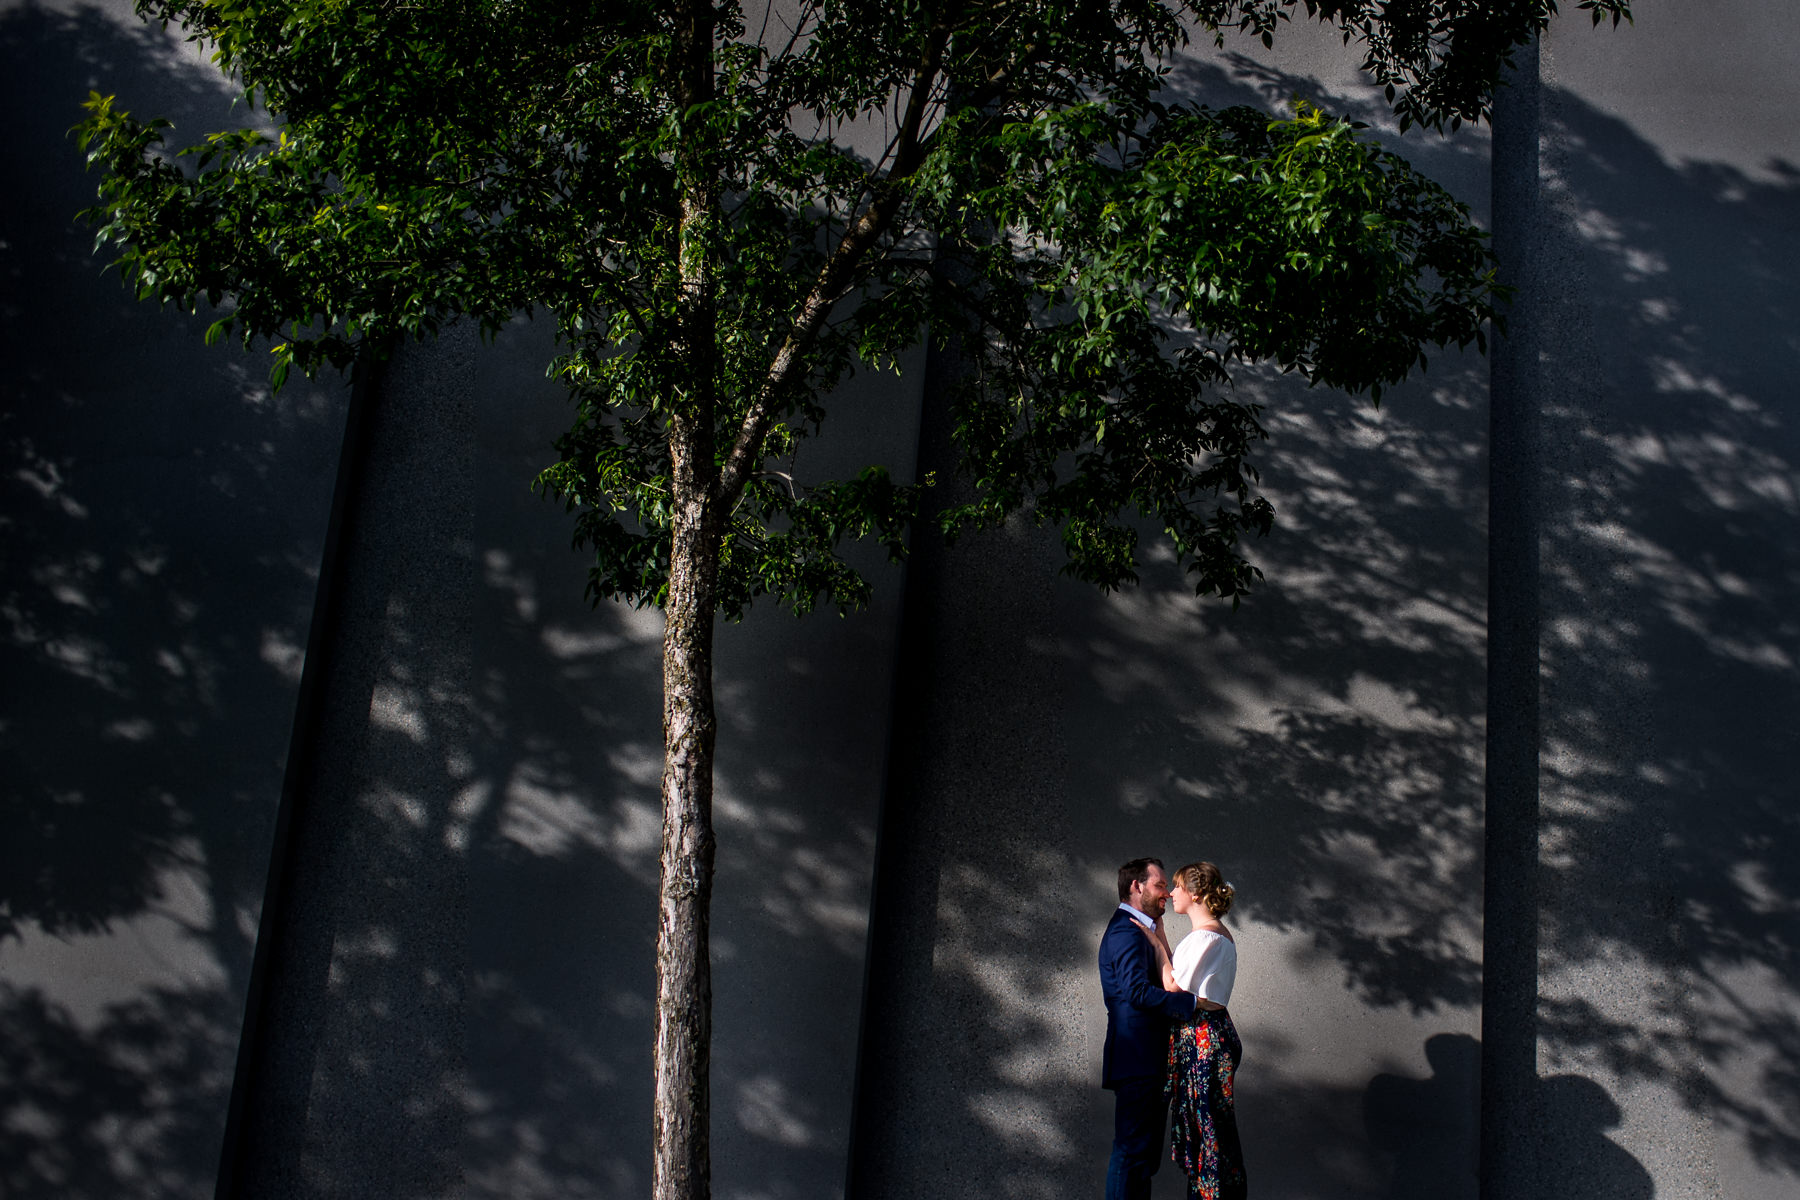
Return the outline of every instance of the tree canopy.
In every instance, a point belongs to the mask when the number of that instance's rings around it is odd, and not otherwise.
[[[1304,101],[1287,118],[1163,102],[1164,60],[1196,29],[1240,28],[1270,38],[1295,9],[1339,25],[1406,120],[1436,126],[1485,116],[1503,54],[1555,8],[1548,0],[1395,4],[1363,0],[1039,0],[701,5],[712,27],[705,57],[682,60],[682,5],[652,0],[254,3],[249,0],[139,0],[139,12],[186,26],[281,128],[216,133],[171,158],[160,121],[139,122],[96,95],[81,134],[106,173],[99,229],[144,297],[228,306],[208,335],[271,343],[275,382],[464,316],[493,328],[523,311],[553,314],[565,351],[551,366],[576,395],[579,416],[542,482],[578,510],[578,537],[595,552],[592,595],[655,604],[666,596],[670,472],[661,416],[705,392],[723,484],[735,495],[717,600],[733,616],[758,595],[855,605],[869,589],[835,552],[844,539],[873,533],[898,555],[918,497],[881,470],[796,488],[790,463],[825,415],[825,398],[856,364],[886,364],[929,329],[970,349],[979,366],[957,407],[958,439],[978,497],[944,514],[946,531],[994,521],[1025,504],[1063,529],[1072,574],[1109,587],[1132,580],[1138,513],[1164,527],[1200,590],[1237,595],[1253,577],[1236,548],[1240,532],[1270,526],[1246,456],[1261,433],[1254,410],[1220,388],[1237,362],[1264,360],[1327,384],[1375,395],[1422,361],[1426,345],[1478,342],[1493,299],[1491,261],[1464,208],[1398,158]],[[683,256],[708,263],[710,346],[682,335]],[[699,189],[705,215],[684,233],[683,196]],[[1622,12],[1620,0],[1587,0],[1595,17]],[[860,154],[848,133],[886,143]]]

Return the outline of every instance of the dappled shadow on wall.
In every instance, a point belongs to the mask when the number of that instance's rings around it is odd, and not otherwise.
[[[1085,789],[1128,819],[1145,820],[1177,857],[1214,857],[1240,887],[1245,917],[1298,936],[1312,962],[1333,964],[1363,1002],[1418,1013],[1479,1002],[1482,693],[1485,685],[1486,361],[1454,349],[1432,354],[1428,371],[1373,404],[1261,370],[1240,373],[1234,398],[1261,404],[1270,439],[1258,452],[1265,489],[1278,510],[1275,531],[1245,548],[1267,577],[1241,608],[1194,599],[1164,549],[1151,553],[1140,589],[1091,602],[1091,635],[1077,649],[1093,714],[1070,729],[1079,746],[1082,725],[1109,729],[1110,744],[1087,747]],[[1249,102],[1277,108],[1296,95],[1371,126],[1422,171],[1480,204],[1486,189],[1486,136],[1476,131],[1449,139],[1416,131],[1400,140],[1378,95],[1332,95],[1321,82],[1232,54],[1227,87],[1213,64],[1189,59],[1177,77],[1183,87],[1214,102]]]
[[[656,614],[580,604],[579,571],[566,571],[567,548],[557,544],[488,551],[486,608],[504,645],[485,657],[479,685],[493,700],[475,751],[482,812],[471,830],[468,1087],[470,1101],[463,1137],[469,1196],[642,1196],[649,1182],[660,773],[660,620]],[[870,839],[868,781],[846,781],[845,755],[818,755],[810,738],[851,703],[777,670],[760,679],[724,672],[723,725],[765,727],[722,731],[717,811],[719,873],[712,924],[715,1012],[712,1084],[714,1189],[719,1197],[806,1197],[841,1186],[856,1025]],[[786,614],[771,613],[720,631],[722,639],[762,633],[808,657],[843,630],[840,622],[820,640]]]
[[[1091,632],[1076,654],[1090,686],[1075,705],[1086,719],[1071,730],[1088,793],[1181,857],[1215,858],[1239,887],[1242,917],[1298,937],[1310,963],[1331,964],[1364,1003],[1420,1013],[1478,1003],[1484,658],[1484,370],[1479,360],[1447,356],[1421,383],[1396,390],[1379,411],[1333,392],[1303,392],[1251,377],[1238,390],[1263,402],[1272,440],[1263,454],[1263,478],[1278,512],[1275,532],[1248,548],[1268,578],[1239,610],[1190,597],[1164,553],[1139,590],[1091,602]],[[1083,726],[1107,732],[1083,746]]]
[[[526,526],[482,552],[474,683],[484,712],[473,748],[479,814],[471,831],[467,1087],[472,1098],[461,1134],[467,1196],[637,1195],[648,1186],[656,883],[659,845],[659,623],[654,615],[582,605],[579,578],[551,507],[529,504],[527,472],[508,479],[502,470],[485,473],[485,500],[505,505],[509,493],[527,501],[525,519],[542,522],[544,537]]]
[[[1010,1196],[1076,1196],[1094,1190],[1104,1169],[1110,1103],[1097,1084],[1102,1015],[1093,958],[1117,863],[1139,853],[1218,860],[1236,885],[1269,959],[1246,962],[1240,990],[1276,995],[1299,974],[1327,1014],[1394,1008],[1404,1023],[1454,1009],[1462,1021],[1479,998],[1482,632],[1481,442],[1474,366],[1461,366],[1435,386],[1395,397],[1385,418],[1335,396],[1268,391],[1274,435],[1266,466],[1284,520],[1269,544],[1257,548],[1270,582],[1237,613],[1190,597],[1166,557],[1149,563],[1142,588],[1108,598],[1053,578],[1054,549],[1007,568],[1014,614],[1002,614],[981,631],[980,678],[947,699],[946,735],[929,748],[948,814],[939,855],[933,951],[915,967],[933,977],[930,1022],[945,1041],[913,1052],[941,1056],[942,1066],[921,1070],[899,1138],[934,1149],[920,1170],[940,1162],[947,1177],[978,1179]],[[1368,1025],[1271,1030],[1269,1013],[1240,1014],[1248,1058],[1240,1081],[1248,1139],[1261,1145],[1278,1112],[1306,1114],[1298,1136],[1332,1135],[1341,1155],[1291,1166],[1323,1195],[1376,1194],[1377,1148],[1340,1110],[1302,1097],[1360,1091],[1343,1066],[1406,1048],[1367,1044]],[[1032,627],[1039,579],[1053,625]],[[969,554],[1009,556],[995,535]],[[1276,945],[1292,948],[1297,962],[1276,961]]]
[[[1800,1153],[1792,1063],[1800,1050],[1792,930],[1800,888],[1792,787],[1800,597],[1793,413],[1797,172],[1778,162],[1760,180],[1708,165],[1668,166],[1626,128],[1566,101],[1571,160],[1552,166],[1578,235],[1545,255],[1593,291],[1592,342],[1570,345],[1581,322],[1568,313],[1547,348],[1554,407],[1544,415],[1550,482],[1545,547],[1547,978],[1588,970],[1616,979],[1617,1006],[1597,992],[1550,992],[1544,1106],[1568,1135],[1546,1143],[1544,1169],[1607,1195],[1649,1195],[1648,1170],[1612,1140],[1626,1087],[1673,1082],[1688,1110],[1737,1135],[1771,1169],[1793,1171]],[[1006,677],[1035,703],[1064,710],[1067,795],[1042,790],[978,824],[984,834],[945,854],[939,921],[965,910],[964,928],[940,932],[937,969],[960,978],[940,1003],[968,1027],[953,1053],[973,1056],[941,1080],[954,1100],[919,1121],[945,1147],[986,1112],[970,1081],[984,1072],[999,1099],[986,1155],[945,1151],[947,1171],[972,1170],[1014,1195],[1073,1195],[1103,1171],[1102,1101],[1069,1024],[1086,1020],[1089,1049],[1098,1035],[1091,940],[1069,893],[1104,895],[1112,864],[1144,849],[1217,858],[1239,886],[1246,920],[1293,935],[1305,949],[1297,968],[1332,970],[1364,1005],[1422,1016],[1479,1004],[1485,557],[1485,362],[1450,355],[1374,412],[1364,403],[1251,378],[1238,391],[1268,404],[1264,475],[1280,513],[1275,534],[1252,548],[1269,581],[1238,613],[1190,599],[1167,561],[1150,563],[1140,590],[1103,599],[1068,588],[1061,634],[1026,648],[1070,663],[1070,694],[1057,695],[1022,661]],[[1391,1130],[1345,1134],[1343,1176],[1380,1195],[1373,1167]],[[1297,1103],[1343,1086],[1281,1079],[1266,1092]],[[1252,1042],[1241,1083],[1250,1096],[1262,1065]],[[1332,1029],[1278,1032],[1332,1039]]]
[[[560,389],[540,377],[547,331],[523,323],[477,357],[475,432],[483,451],[473,475],[475,566],[469,774],[455,785],[468,813],[467,1063],[456,1084],[467,1095],[459,1140],[466,1196],[642,1196],[649,1182],[661,765],[661,614],[583,600],[587,561],[569,548],[570,518],[528,486],[572,412]],[[769,607],[717,630],[718,761],[714,812],[719,841],[712,933],[715,1002],[712,1083],[714,1193],[722,1198],[825,1196],[841,1184],[872,841],[873,791],[883,741],[867,675],[846,665],[888,659],[879,613],[801,620]]]
[[[1366,1123],[1355,1121],[1353,1100],[1370,1078],[1413,1050],[1419,1026],[1471,1027],[1480,999],[1485,516],[1483,363],[1447,355],[1421,383],[1395,390],[1377,412],[1361,401],[1250,379],[1239,389],[1264,401],[1271,435],[1263,476],[1279,513],[1274,534],[1250,548],[1268,578],[1239,610],[1189,596],[1166,559],[1148,572],[1145,589],[1088,603],[1088,632],[1074,655],[1084,687],[1069,730],[1077,789],[1096,810],[1088,826],[1099,845],[1108,828],[1135,830],[1137,843],[1176,858],[1216,860],[1238,889],[1237,923],[1245,956],[1235,1008],[1247,1051],[1238,1086],[1247,1154],[1263,1153],[1259,1183],[1287,1196],[1472,1195],[1467,1189],[1437,1190],[1436,1173],[1474,1153],[1472,1122],[1414,1124],[1406,1104],[1374,1103]],[[1281,1147],[1318,1142],[1319,1154],[1283,1155]],[[1421,1172],[1434,1180],[1419,1191],[1406,1188]],[[1389,1179],[1392,1156],[1408,1165]]]
[[[1545,1040],[1553,1063],[1671,1087],[1684,1106],[1745,1147],[1766,1171],[1800,1176],[1800,965],[1794,936],[1800,904],[1800,809],[1794,805],[1794,757],[1800,743],[1800,461],[1800,346],[1792,320],[1800,299],[1800,168],[1778,159],[1753,174],[1713,162],[1668,163],[1625,124],[1560,91],[1548,97],[1547,195],[1559,234],[1541,253],[1560,268],[1546,287],[1555,304],[1545,333],[1547,486],[1544,555],[1546,978]]]
[[[342,406],[335,387],[298,384],[272,397],[255,357],[202,347],[207,318],[138,305],[92,253],[92,232],[73,216],[94,201],[94,182],[68,132],[90,87],[117,92],[123,106],[167,113],[189,129],[237,120],[211,72],[117,5],[60,12],[15,5],[0,15],[0,78],[16,180],[0,194],[0,640],[0,1043],[0,1193],[24,1198],[206,1193],[211,1187],[339,436]]]
[[[152,987],[139,989],[130,999],[110,1003],[91,1019],[50,998],[43,989],[0,984],[0,1083],[4,1083],[4,1125],[0,1127],[0,1179],[9,1197],[112,1197],[130,1195],[202,1195],[210,1192],[218,1154],[221,1113],[215,1110],[229,1084],[240,1010],[217,991]]]
[[[943,735],[927,748],[944,795],[922,785],[923,802],[942,806],[933,943],[915,971],[930,974],[934,1066],[915,1072],[897,1138],[932,1150],[906,1166],[910,1179],[972,1180],[1003,1196],[1072,1197],[1096,1193],[1105,1171],[1112,1102],[1097,1085],[1104,1020],[1093,958],[1119,863],[1137,854],[1217,860],[1240,890],[1246,958],[1240,984],[1247,1058],[1239,1082],[1247,1152],[1316,1139],[1320,1152],[1249,1163],[1255,1187],[1284,1195],[1386,1195],[1387,1145],[1363,1127],[1357,1102],[1372,1075],[1418,1047],[1422,1031],[1469,1023],[1479,1000],[1486,367],[1481,359],[1446,353],[1422,381],[1391,392],[1381,407],[1256,371],[1244,372],[1234,394],[1263,405],[1272,440],[1257,453],[1278,516],[1275,534],[1249,548],[1269,578],[1241,609],[1194,598],[1166,549],[1146,550],[1139,587],[1109,596],[1055,577],[1059,551],[1028,523],[955,548],[969,562],[985,557],[999,599],[974,589],[945,602],[957,645],[980,659],[942,687]],[[1182,83],[1216,102],[1266,102],[1270,81],[1190,63]],[[1466,172],[1466,144],[1407,146],[1425,169]],[[1282,93],[1320,94],[1310,81],[1285,79]],[[1255,1010],[1259,987],[1283,1016]],[[1167,1166],[1158,1191],[1179,1188]]]

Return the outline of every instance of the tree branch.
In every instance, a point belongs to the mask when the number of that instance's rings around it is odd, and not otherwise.
[[[761,444],[772,421],[781,392],[807,369],[807,352],[837,301],[847,292],[856,268],[868,250],[886,229],[905,198],[899,183],[914,172],[923,159],[926,140],[921,134],[934,83],[949,42],[949,26],[941,21],[930,29],[888,173],[867,208],[851,223],[795,313],[794,321],[739,429],[738,435],[718,477],[718,493],[724,509],[730,509],[759,459]]]

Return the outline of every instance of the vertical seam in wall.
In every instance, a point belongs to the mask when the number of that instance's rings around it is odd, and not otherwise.
[[[1480,1195],[1483,1200],[1521,1200],[1534,1195],[1538,919],[1539,705],[1539,546],[1540,506],[1538,289],[1532,251],[1537,241],[1539,194],[1539,50],[1537,39],[1521,48],[1495,97],[1491,175],[1494,246],[1501,280],[1516,289],[1507,311],[1507,331],[1495,337],[1490,369],[1488,577],[1481,1086],[1480,1091]]]
[[[870,1028],[875,1009],[874,992],[883,982],[876,963],[894,937],[886,927],[900,918],[894,893],[901,837],[900,803],[904,793],[918,791],[908,786],[908,766],[902,759],[907,750],[920,750],[919,724],[927,687],[924,677],[927,573],[921,556],[921,528],[927,521],[924,502],[908,536],[908,551],[897,624],[881,791],[878,801],[871,887],[845,1168],[844,1196],[850,1199],[869,1193],[868,1181],[858,1177],[869,1169],[861,1143],[875,1136],[870,1129],[869,1079]],[[927,438],[932,382],[940,377],[942,352],[927,332],[914,479],[922,483],[927,477],[932,451]]]
[[[237,1200],[242,1186],[247,1116],[258,1095],[266,1049],[263,1044],[276,952],[287,926],[295,838],[316,773],[319,733],[325,716],[329,675],[343,607],[346,550],[359,501],[372,421],[380,388],[384,355],[365,351],[355,366],[301,678],[297,694],[281,795],[278,806],[258,930],[246,992],[245,1007],[215,1186],[215,1200]]]
[[[912,673],[906,668],[909,614],[918,607],[910,595],[916,573],[911,562],[913,545],[909,545],[909,560],[902,592],[890,693],[890,711],[882,772],[882,789],[877,801],[876,826],[862,975],[846,1149],[844,1195],[847,1199],[858,1194],[859,1141],[866,1131],[862,1127],[869,1117],[863,1093],[867,1074],[865,1061],[869,1048],[869,1034],[876,956],[882,942],[880,920],[889,906],[881,902],[884,856],[893,854],[890,823],[894,821],[894,794],[895,752],[902,710],[913,687]],[[908,540],[916,544],[916,528]]]

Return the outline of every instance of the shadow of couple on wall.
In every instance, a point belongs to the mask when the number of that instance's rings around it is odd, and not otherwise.
[[[1431,1074],[1425,1078],[1385,1072],[1373,1077],[1361,1099],[1365,1135],[1391,1176],[1383,1200],[1474,1200],[1478,1192],[1476,1168],[1480,1042],[1464,1034],[1437,1034],[1425,1041],[1423,1049]],[[1541,1153],[1537,1166],[1539,1193],[1606,1200],[1651,1200],[1656,1191],[1644,1166],[1606,1135],[1621,1123],[1622,1111],[1603,1086],[1583,1076],[1562,1074],[1538,1079],[1535,1107]]]

